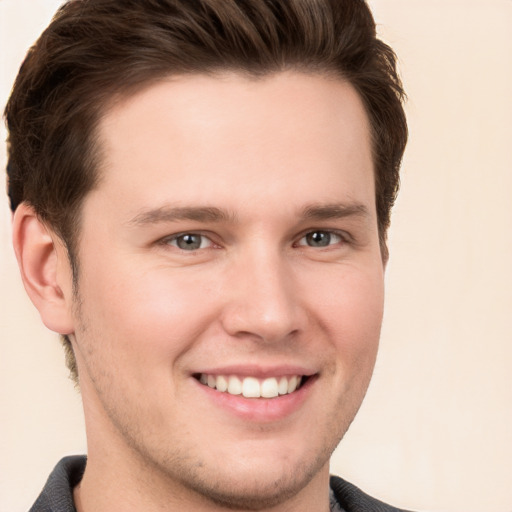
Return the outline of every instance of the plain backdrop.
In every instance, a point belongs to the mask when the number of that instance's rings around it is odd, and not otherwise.
[[[469,512],[512,512],[512,110],[512,0],[375,0],[371,1],[381,36],[396,49],[409,99],[407,107],[411,136],[403,167],[402,190],[394,213],[390,235],[391,258],[387,271],[387,300],[380,355],[372,384],[359,415],[332,459],[332,470],[389,503],[422,511]],[[80,397],[68,378],[57,336],[45,329],[23,291],[10,242],[10,214],[4,194],[0,196],[0,512],[25,512],[33,502],[54,465],[62,455],[86,452]],[[40,33],[60,3],[56,0],[0,0],[0,103],[3,108],[18,67],[28,48]],[[0,168],[5,169],[5,130],[1,128]]]

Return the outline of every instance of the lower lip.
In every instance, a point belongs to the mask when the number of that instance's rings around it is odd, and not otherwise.
[[[202,384],[198,380],[194,379],[202,392],[217,406],[247,421],[263,423],[274,422],[284,419],[299,410],[308,397],[317,378],[316,376],[311,376],[306,381],[299,389],[292,393],[273,398],[246,398],[241,395],[232,395],[226,392],[221,392]]]

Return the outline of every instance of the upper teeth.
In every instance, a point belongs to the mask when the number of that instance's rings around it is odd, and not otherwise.
[[[288,377],[284,376],[276,378],[272,377],[264,379],[260,379],[253,377],[240,378],[236,376],[201,374],[199,379],[201,383],[222,392],[226,392],[233,395],[242,395],[247,398],[271,398],[291,393],[295,391],[301,383],[302,377],[296,375]]]

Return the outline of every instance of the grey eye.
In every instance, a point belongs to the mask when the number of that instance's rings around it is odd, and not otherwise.
[[[340,235],[327,231],[313,231],[304,236],[299,242],[299,245],[320,248],[327,247],[334,244],[340,243],[342,239]]]
[[[175,239],[171,241],[171,244],[174,245],[180,249],[186,251],[192,251],[197,250],[203,248],[207,245],[208,240],[204,236],[197,234],[186,234],[175,237]]]
[[[306,240],[308,245],[314,247],[325,247],[329,245],[331,241],[331,234],[326,232],[313,232],[306,235]]]

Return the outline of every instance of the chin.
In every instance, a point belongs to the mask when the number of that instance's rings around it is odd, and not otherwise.
[[[260,510],[275,507],[300,494],[316,479],[328,482],[329,468],[329,458],[335,446],[329,446],[319,452],[310,451],[298,458],[296,452],[286,455],[269,454],[266,450],[262,450],[259,457],[255,456],[255,450],[241,458],[220,457],[215,461],[187,460],[168,469],[168,475],[174,480],[178,477],[182,487],[193,493],[199,500],[229,509]]]
[[[192,491],[207,501],[221,507],[232,509],[257,510],[268,509],[278,506],[296,495],[307,486],[314,477],[317,471],[307,471],[294,469],[285,473],[279,470],[275,476],[266,471],[246,470],[243,475],[216,475],[210,478],[196,478],[188,482],[183,482]]]

